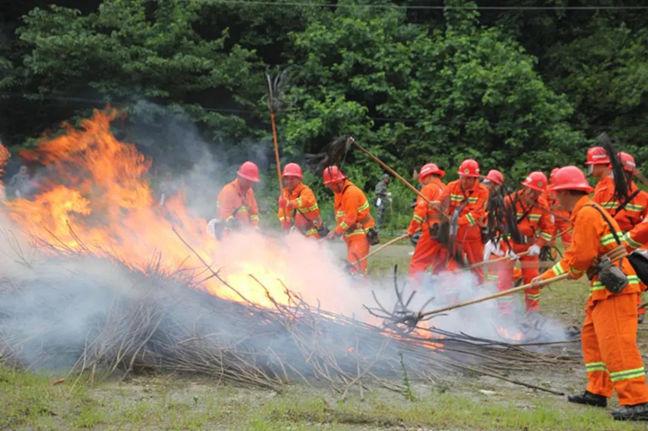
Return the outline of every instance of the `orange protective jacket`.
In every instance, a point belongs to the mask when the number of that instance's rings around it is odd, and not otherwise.
[[[339,235],[344,235],[345,238],[360,235],[365,235],[367,230],[375,226],[375,221],[371,215],[369,203],[364,192],[347,179],[344,181],[342,193],[335,193],[334,198],[334,204],[336,224],[335,232]]]
[[[595,263],[596,259],[618,246],[608,224],[597,210],[590,205],[596,205],[588,196],[584,196],[576,204],[572,212],[571,220],[574,227],[572,243],[560,261],[541,275],[541,279],[548,279],[568,272],[570,279],[578,279]],[[622,270],[628,277],[629,283],[619,295],[641,292],[640,282],[628,260],[623,257],[622,262]],[[606,299],[615,294],[607,290],[595,275],[590,282],[590,292],[589,303]],[[623,236],[617,222],[610,215],[608,218],[621,240]]]
[[[421,189],[421,193],[430,203],[430,204],[421,196],[417,197],[412,219],[407,230],[408,235],[412,235],[423,227],[428,227],[432,224],[439,221],[439,212],[435,205],[440,205],[442,195],[447,186],[438,178],[433,178],[430,182]]]
[[[643,248],[648,247],[648,218],[635,226],[632,230],[626,233],[624,239],[626,243],[628,249],[632,250],[638,248]]]
[[[521,195],[521,190],[506,197],[506,201],[509,205],[515,203],[516,219],[519,220],[517,225],[519,233],[528,238],[528,242],[524,244],[513,243],[513,251],[517,253],[524,251],[532,244],[536,244],[541,247],[546,245],[551,241],[555,231],[554,224],[551,219],[551,215],[548,202],[542,194],[530,207]]]
[[[235,219],[242,225],[257,225],[259,221],[258,208],[252,188],[250,188],[244,193],[241,189],[238,179],[236,179],[225,185],[220,192],[217,199],[218,209],[218,215],[219,219],[226,222]]]
[[[459,179],[448,184],[440,199],[445,207],[447,205],[446,213],[451,220],[456,209],[461,206],[464,205],[459,215],[458,224],[457,241],[481,241],[481,228],[486,218],[486,209],[489,197],[489,192],[485,185],[478,183],[471,189],[464,192]]]
[[[600,180],[595,189],[593,200],[598,203],[610,213],[618,222],[622,231],[626,232],[632,230],[632,228],[643,220],[648,214],[648,194],[644,191],[639,191],[631,200],[627,202],[624,208],[617,212],[616,210],[624,201],[620,202],[614,197],[615,191],[615,186],[613,177],[609,176]],[[634,194],[638,189],[635,183],[630,181],[629,185],[628,196]]]
[[[286,207],[279,207],[278,212],[278,217],[283,227],[288,228],[293,225],[306,236],[317,236],[317,229],[321,224],[320,212],[315,194],[311,188],[300,182],[291,192],[284,188],[281,195],[287,202]]]

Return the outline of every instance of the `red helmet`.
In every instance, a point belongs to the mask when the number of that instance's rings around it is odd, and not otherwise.
[[[436,164],[432,163],[426,163],[420,170],[418,176],[419,181],[429,175],[437,175],[441,177],[445,176],[445,171],[439,168]]]
[[[238,176],[240,177],[256,183],[260,181],[259,170],[256,164],[250,161],[245,161],[240,167],[237,173]]]
[[[634,158],[631,154],[624,152],[619,152],[617,155],[623,167],[623,169],[631,173],[634,173],[636,169],[636,163]]]
[[[283,170],[282,177],[295,177],[301,179],[303,178],[303,175],[301,167],[298,164],[294,163],[289,163],[287,164],[286,164]]]
[[[323,179],[324,185],[327,185],[342,181],[347,178],[345,176],[339,168],[338,166],[332,165],[324,168],[323,173]]]
[[[478,162],[472,159],[465,159],[461,164],[458,170],[458,175],[465,177],[479,177],[480,175],[479,166]]]
[[[542,192],[546,190],[547,184],[547,179],[544,173],[539,171],[535,171],[530,173],[522,183],[522,185],[531,189]]]
[[[493,183],[499,186],[503,185],[504,181],[504,176],[500,171],[493,169],[491,170],[490,170],[485,178],[492,183]]]
[[[555,167],[557,168],[553,168],[550,174],[550,179],[549,177],[550,182],[554,180],[553,179],[555,175],[559,169],[559,168]]]
[[[583,191],[588,193],[593,190],[589,184],[584,173],[576,166],[567,166],[558,169],[552,178],[550,189],[551,191],[568,190],[572,190]]]
[[[606,165],[611,163],[611,162],[606,150],[603,147],[597,146],[587,149],[587,159],[585,163],[587,165],[597,165],[604,164]]]

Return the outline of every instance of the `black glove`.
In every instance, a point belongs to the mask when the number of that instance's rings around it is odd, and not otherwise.
[[[234,217],[233,217],[226,220],[225,224],[228,230],[235,230],[239,228],[240,228],[240,224],[239,220]]]
[[[319,234],[320,238],[324,238],[328,235],[330,231],[329,230],[325,225],[321,225],[321,226],[317,228],[318,236]]]
[[[416,247],[420,239],[421,235],[421,233],[419,232],[415,232],[415,233],[409,236],[410,242],[414,245],[412,246]]]
[[[371,229],[368,229],[366,235],[370,245],[376,245],[380,243],[379,234],[378,236],[378,231],[373,228],[369,228]]]

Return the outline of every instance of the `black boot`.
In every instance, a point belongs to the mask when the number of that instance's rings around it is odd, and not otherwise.
[[[648,403],[644,403],[631,406],[623,406],[620,408],[613,411],[612,415],[615,420],[630,421],[648,421]]]
[[[607,407],[607,398],[603,396],[586,391],[581,394],[573,395],[568,396],[568,401],[574,403],[583,404],[598,407]]]

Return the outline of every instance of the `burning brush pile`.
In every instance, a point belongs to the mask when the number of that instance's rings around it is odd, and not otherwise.
[[[115,112],[98,112],[78,130],[70,128],[64,136],[42,141],[37,149],[21,156],[42,166],[37,193],[29,198],[9,201],[4,210],[11,221],[0,221],[4,228],[0,251],[0,360],[7,364],[34,369],[46,368],[100,376],[123,376],[142,371],[200,374],[224,381],[281,390],[282,385],[296,382],[329,387],[341,393],[375,384],[399,391],[410,381],[440,381],[461,373],[486,375],[533,387],[510,378],[509,373],[571,362],[578,359],[562,345],[518,345],[445,331],[417,319],[398,286],[388,295],[397,306],[392,310],[376,301],[370,315],[362,307],[364,300],[372,298],[343,275],[319,244],[293,237],[294,248],[258,233],[236,235],[222,244],[205,234],[206,221],[192,215],[178,196],[162,207],[155,204],[146,177],[149,163],[133,146],[117,141],[109,129]],[[252,241],[256,244],[253,252],[236,253]]]

